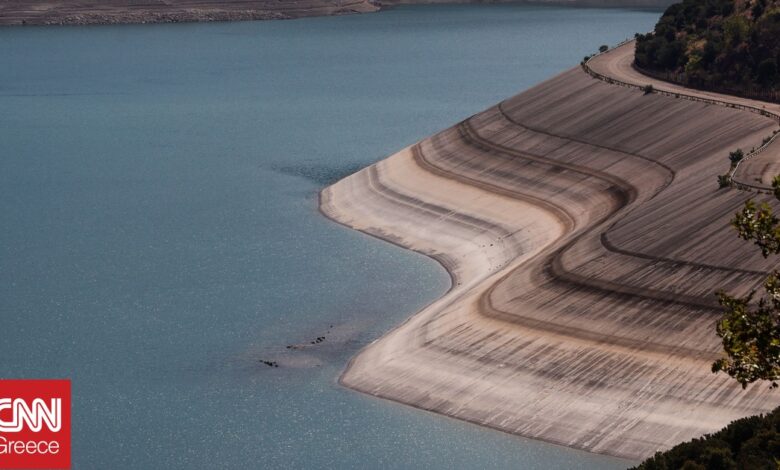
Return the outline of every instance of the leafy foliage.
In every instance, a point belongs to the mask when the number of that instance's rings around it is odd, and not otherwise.
[[[724,349],[728,357],[716,361],[712,367],[713,372],[725,371],[745,387],[756,380],[772,380],[772,387],[777,387],[777,381],[780,377],[780,326],[778,322],[778,311],[780,311],[780,274],[776,271],[765,280],[764,287],[769,297],[760,299],[755,307],[751,307],[754,292],[744,297],[730,297],[722,291],[718,293],[719,302],[725,308],[726,312],[717,325],[717,333],[722,339]]]
[[[774,214],[771,207],[766,203],[757,205],[754,201],[750,200],[745,203],[741,212],[736,214],[732,224],[737,230],[740,238],[749,241],[753,241],[756,246],[758,246],[765,258],[770,254],[775,254],[780,253],[780,226],[778,226],[779,220]],[[780,178],[776,177],[773,183],[775,191],[775,195],[779,200],[778,194],[780,187]]]
[[[736,164],[744,158],[744,153],[740,148],[736,150],[729,153],[729,158],[732,164]]]
[[[753,304],[755,290],[743,297],[733,297],[721,291],[717,293],[720,305],[724,307],[724,313],[717,326],[717,335],[721,337],[726,357],[715,362],[712,366],[713,372],[724,371],[737,380],[744,387],[758,380],[767,380],[772,382],[772,387],[777,387],[777,382],[780,378],[780,273],[776,270],[765,279],[763,287],[766,295]],[[737,213],[732,223],[737,230],[740,238],[752,242],[758,247],[765,258],[772,254],[780,254],[780,221],[774,214],[769,204],[765,203],[758,205],[753,200],[747,200],[741,212]],[[775,197],[780,201],[780,177],[774,177],[773,184]]]
[[[653,32],[646,35],[637,35],[635,60],[638,66],[652,70],[685,73],[689,84],[696,86],[739,88],[759,86],[763,89],[780,89],[780,9],[780,0],[683,0],[683,2],[670,6],[661,17]]]

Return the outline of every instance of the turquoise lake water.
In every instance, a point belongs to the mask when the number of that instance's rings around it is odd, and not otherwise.
[[[276,22],[0,29],[0,322],[0,378],[64,377],[73,379],[73,468],[423,468],[618,469],[631,463],[515,437],[351,392],[335,382],[351,355],[440,295],[450,286],[446,273],[433,261],[336,225],[317,213],[317,193],[323,186],[578,63],[583,55],[653,27],[659,12],[500,5],[403,7],[376,14]],[[277,361],[281,367],[269,367],[260,360]]]

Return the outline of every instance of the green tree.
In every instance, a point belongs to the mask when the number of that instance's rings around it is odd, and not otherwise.
[[[780,91],[780,0],[751,0],[743,3],[732,0],[683,0],[668,7],[656,25],[653,32],[636,36],[635,64],[641,69],[671,73],[668,78],[690,87],[726,91],[738,94],[766,93],[766,99],[774,99],[772,91]]]
[[[731,296],[722,291],[717,293],[720,305],[724,307],[724,313],[717,325],[716,331],[722,341],[726,357],[715,362],[712,367],[713,372],[725,371],[744,387],[758,380],[770,381],[773,388],[778,386],[777,382],[780,378],[780,272],[776,270],[766,278],[763,285],[764,295],[755,302],[756,290],[743,297]],[[765,258],[772,254],[780,254],[780,222],[768,203],[757,204],[749,199],[731,223],[737,229],[740,238],[751,241],[758,247]],[[775,177],[773,184],[775,198],[780,200],[780,177]]]
[[[750,29],[750,25],[746,18],[742,16],[733,16],[723,21],[723,29],[726,43],[730,45],[736,45],[745,40]]]
[[[759,64],[758,69],[758,74],[757,78],[760,83],[766,85],[770,85],[774,84],[777,77],[778,69],[777,63],[775,59],[770,58],[764,60]]]
[[[744,157],[744,153],[740,148],[736,150],[729,153],[729,158],[732,164],[732,165],[737,163],[743,159]]]

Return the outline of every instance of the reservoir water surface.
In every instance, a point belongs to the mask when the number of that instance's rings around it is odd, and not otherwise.
[[[72,378],[73,393],[73,468],[455,468],[590,469],[625,468],[628,462],[519,438],[355,393],[337,385],[338,374],[357,351],[443,293],[450,286],[446,273],[434,261],[333,224],[317,213],[317,192],[325,185],[574,65],[586,54],[653,27],[659,12],[504,5],[403,7],[376,14],[272,22],[0,29],[0,378]]]

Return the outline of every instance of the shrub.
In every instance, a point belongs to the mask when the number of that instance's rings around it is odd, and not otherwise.
[[[653,85],[649,84],[647,85],[645,85],[642,89],[645,95],[650,94],[654,92],[654,88]]]
[[[736,150],[729,153],[729,158],[732,164],[736,164],[744,158],[744,153],[740,148]]]
[[[778,66],[776,60],[773,58],[769,58],[764,60],[758,65],[757,72],[757,78],[758,82],[765,86],[770,86],[774,84],[776,80],[778,73]]]
[[[718,182],[719,188],[725,188],[730,186],[731,184],[731,177],[727,174],[725,175],[719,175],[718,178]]]
[[[599,48],[599,52],[602,53],[603,53],[610,49],[609,48],[607,45],[601,45]]]

